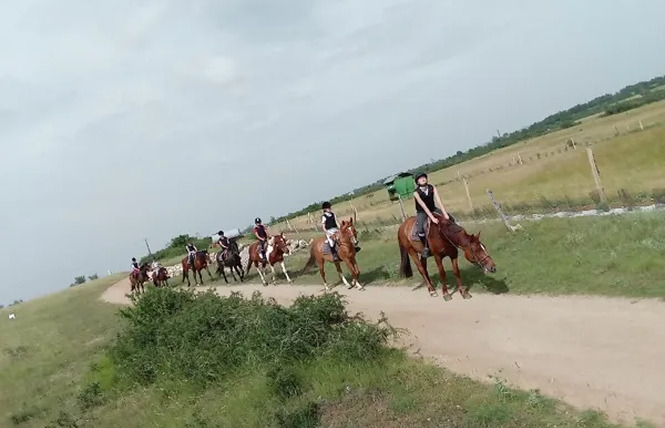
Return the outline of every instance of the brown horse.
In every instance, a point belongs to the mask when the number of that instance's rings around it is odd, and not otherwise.
[[[486,273],[496,273],[496,265],[488,253],[486,248],[480,241],[480,235],[470,235],[460,226],[455,223],[445,220],[440,214],[434,214],[439,221],[438,225],[430,221],[427,236],[429,246],[439,270],[442,283],[443,298],[447,301],[452,299],[446,284],[446,275],[442,260],[446,257],[450,257],[460,293],[465,300],[472,297],[462,283],[458,262],[458,249],[462,250],[467,260],[481,269]],[[410,278],[413,274],[409,259],[411,257],[425,281],[431,297],[436,297],[437,293],[431,282],[427,269],[427,260],[418,257],[423,248],[414,230],[416,223],[416,217],[410,217],[400,225],[398,232],[398,239],[401,256],[400,274]]]
[[[356,260],[357,232],[353,223],[353,219],[351,217],[348,222],[342,220],[340,229],[336,237],[338,255],[340,260],[335,262],[325,237],[316,238],[312,243],[310,249],[310,257],[302,271],[303,274],[316,263],[318,264],[320,273],[326,290],[330,289],[326,281],[324,265],[326,261],[334,263],[341,280],[349,289],[356,287],[360,290],[364,290],[364,287],[360,284],[359,279],[360,272]],[[353,279],[350,285],[341,271],[340,261],[345,261],[348,270],[351,274]]]
[[[292,283],[285,266],[284,259],[284,255],[288,255],[290,251],[285,234],[283,233],[272,237],[268,240],[266,252],[267,262],[262,260],[259,250],[259,242],[255,242],[251,244],[248,250],[248,262],[245,275],[248,274],[252,264],[256,267],[264,286],[268,285],[267,284],[264,270],[268,264],[272,272],[272,281],[273,285],[277,285],[275,279],[275,273],[274,264],[280,263],[284,274],[288,283]]]
[[[168,273],[165,267],[161,266],[159,266],[157,270],[158,271],[153,271],[152,279],[155,286],[156,287],[168,286],[168,277],[169,279]]]
[[[203,285],[203,281],[201,271],[205,269],[212,280],[213,278],[209,270],[210,257],[207,250],[201,250],[196,252],[194,257],[193,276],[195,281],[195,285],[199,285],[196,278],[197,272],[200,280],[200,285]],[[187,256],[181,260],[183,271],[183,278],[181,282],[183,284],[186,278],[189,287],[191,283],[189,279],[189,271],[191,268],[189,265],[189,256]]]
[[[140,294],[145,293],[144,283],[150,280],[148,274],[149,266],[146,262],[140,266],[138,275],[135,277],[132,271],[129,275],[130,284],[131,286],[130,293],[136,292]]]

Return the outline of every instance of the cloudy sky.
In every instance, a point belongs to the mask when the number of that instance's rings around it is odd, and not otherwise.
[[[318,0],[112,0],[23,0],[0,5],[0,227],[2,237],[0,303],[37,296],[66,286],[76,275],[128,269],[130,258],[144,254],[144,237],[157,248],[179,233],[213,234],[218,228],[246,227],[256,215],[267,218],[351,189],[394,172],[486,142],[496,130],[509,131],[527,125],[551,113],[629,84],[665,73],[664,1],[578,1]]]

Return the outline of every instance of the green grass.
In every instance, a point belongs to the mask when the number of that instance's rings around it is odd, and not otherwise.
[[[662,274],[662,262],[665,258],[665,213],[653,212],[601,217],[591,217],[568,219],[544,219],[538,222],[521,222],[524,229],[510,234],[501,223],[467,224],[467,231],[474,233],[481,231],[481,237],[498,267],[498,272],[493,275],[484,275],[465,260],[460,262],[463,281],[475,291],[518,294],[588,294],[637,297],[665,297],[665,278]],[[414,266],[414,278],[407,280],[398,276],[399,253],[396,241],[396,227],[370,229],[359,229],[362,250],[358,255],[358,262],[361,269],[361,282],[367,285],[387,285],[418,286],[422,281]],[[309,251],[301,251],[287,259],[290,272],[298,272],[303,268]],[[305,275],[293,275],[295,282],[301,284],[318,284],[322,282],[315,267]],[[449,286],[455,283],[450,263],[447,259],[444,263]],[[325,271],[329,281],[338,281],[332,264],[328,264]],[[437,271],[434,262],[431,258],[428,264],[431,275]],[[256,273],[252,269],[251,280],[257,281]],[[284,280],[278,271],[278,280]],[[439,278],[435,273],[435,278],[438,284]]]
[[[102,290],[119,280],[124,275],[113,275],[45,297],[0,310],[0,421],[0,426],[43,427],[46,423],[57,419],[61,413],[66,414],[78,406],[77,397],[81,382],[87,373],[89,364],[102,353],[102,348],[109,343],[120,327],[120,320],[113,315],[118,309],[98,300]],[[9,322],[7,314],[12,312],[16,313],[16,319]]]
[[[0,357],[0,426],[35,427],[281,427],[399,427],[403,426],[460,427],[615,427],[593,411],[580,413],[535,391],[527,392],[512,390],[498,380],[491,384],[482,384],[410,358],[398,350],[384,349],[370,359],[346,359],[330,353],[310,359],[292,360],[286,373],[277,383],[264,365],[242,365],[226,374],[222,380],[198,384],[181,377],[169,378],[147,385],[119,381],[118,367],[108,355],[110,346],[126,324],[117,315],[117,307],[100,302],[99,297],[103,289],[121,276],[114,276],[14,307],[18,320],[5,323],[0,331],[2,350]],[[280,390],[289,391],[290,379],[298,386],[295,393],[275,394]],[[5,321],[7,311],[3,309],[0,314]]]

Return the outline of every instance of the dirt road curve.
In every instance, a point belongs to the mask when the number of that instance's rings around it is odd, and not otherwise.
[[[548,297],[500,296],[476,294],[473,299],[464,302],[456,293],[452,302],[444,303],[442,299],[430,298],[424,289],[414,290],[401,287],[370,287],[364,292],[337,287],[337,291],[348,296],[350,311],[360,311],[375,319],[383,310],[394,326],[408,329],[413,334],[412,349],[453,371],[481,380],[499,374],[511,384],[524,389],[536,389],[581,408],[592,408],[606,412],[613,420],[632,423],[637,417],[665,427],[665,303],[653,300],[631,300],[594,297]],[[300,294],[320,293],[321,286],[274,286],[246,285],[237,287],[217,287],[221,295],[240,290],[249,296],[255,289],[286,304]],[[109,288],[102,297],[105,301],[121,304],[129,302],[124,295],[130,288],[126,280]]]

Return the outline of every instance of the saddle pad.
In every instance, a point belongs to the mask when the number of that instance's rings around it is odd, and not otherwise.
[[[331,254],[331,249],[329,243],[326,241],[325,240],[323,245],[322,252],[322,253],[327,255]]]

